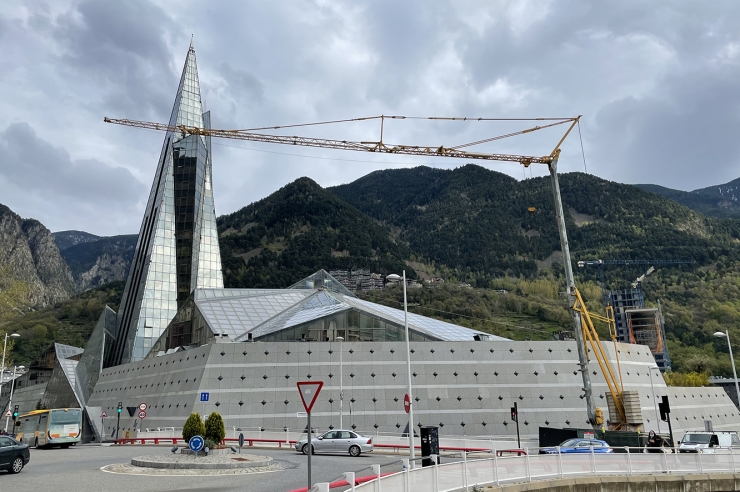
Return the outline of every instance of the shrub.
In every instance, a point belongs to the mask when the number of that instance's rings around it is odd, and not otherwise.
[[[204,441],[204,449],[207,448],[211,451],[215,449],[219,444],[219,443],[207,437]]]
[[[188,418],[184,425],[182,434],[184,439],[187,443],[194,436],[198,435],[203,436],[206,434],[206,430],[201,418],[201,417],[197,412],[193,412]]]
[[[224,422],[220,414],[216,412],[212,412],[208,417],[205,423],[205,437],[219,444],[226,436]]]

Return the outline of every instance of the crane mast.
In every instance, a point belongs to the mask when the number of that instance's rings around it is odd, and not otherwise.
[[[571,118],[546,118],[516,119],[520,121],[535,120],[549,122],[531,128],[474,142],[451,147],[437,146],[402,145],[389,145],[383,142],[383,123],[385,118],[406,119],[401,116],[380,116],[368,118],[359,118],[345,121],[357,121],[377,118],[381,119],[381,133],[379,141],[353,141],[294,136],[274,135],[244,130],[228,130],[210,129],[191,126],[171,126],[166,124],[126,119],[116,119],[105,117],[103,122],[184,135],[197,135],[278,144],[366,152],[509,162],[516,162],[528,167],[533,164],[543,164],[548,166],[551,182],[564,265],[569,306],[574,326],[574,335],[578,352],[580,372],[582,376],[584,397],[586,401],[588,421],[594,428],[598,428],[596,408],[594,403],[589,370],[589,359],[583,327],[582,314],[588,319],[588,313],[579,308],[580,295],[575,286],[557,171],[557,166],[561,145],[580,120],[580,116]],[[568,123],[567,129],[551,153],[545,156],[531,156],[508,154],[470,152],[460,149],[467,147],[540,130]],[[435,120],[469,120],[466,118],[423,118]],[[260,130],[278,129],[287,127],[265,127]],[[621,400],[621,392],[616,391],[615,397]],[[590,343],[601,344],[597,338]],[[595,355],[598,359],[601,354],[597,351]],[[608,365],[610,361],[606,360],[602,362]],[[310,125],[292,125],[292,127]]]

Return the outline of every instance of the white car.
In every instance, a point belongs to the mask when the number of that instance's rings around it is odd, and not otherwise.
[[[736,431],[720,432],[715,432],[697,431],[695,432],[688,432],[684,435],[679,444],[679,452],[684,453],[713,453],[716,448],[727,448],[736,446],[740,446],[740,439]]]
[[[311,444],[314,454],[319,453],[348,453],[355,458],[361,454],[373,451],[372,437],[368,437],[362,436],[353,431],[347,430],[332,430],[315,437],[312,437]],[[307,438],[304,437],[296,442],[295,447],[296,451],[306,454],[309,452]]]

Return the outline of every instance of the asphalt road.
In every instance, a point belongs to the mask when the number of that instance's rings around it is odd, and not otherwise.
[[[31,450],[31,461],[21,473],[16,475],[0,472],[0,490],[16,492],[36,492],[42,490],[83,492],[92,491],[118,492],[171,491],[192,491],[225,492],[229,491],[268,492],[284,492],[307,485],[307,457],[292,450],[266,449],[244,449],[246,453],[270,456],[285,469],[276,472],[227,476],[139,476],[107,473],[100,470],[102,466],[118,463],[130,463],[130,459],[136,456],[169,453],[169,446],[119,446],[79,445],[68,449],[51,449]],[[312,476],[314,483],[339,479],[343,471],[357,471],[359,476],[372,474],[367,468],[372,464],[384,464],[397,461],[398,457],[373,454],[369,453],[354,459],[348,455],[313,455],[312,460]],[[398,470],[400,465],[382,468],[384,472]]]

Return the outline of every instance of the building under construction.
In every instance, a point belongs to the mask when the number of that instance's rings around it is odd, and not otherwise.
[[[328,273],[352,293],[363,292],[367,292],[375,290],[384,290],[385,286],[383,276],[377,273],[372,273],[367,269],[362,268],[350,270],[333,270]]]
[[[637,288],[610,291],[610,302],[614,309],[615,321],[618,341],[628,343],[644,345],[648,347],[652,353],[658,366],[661,371],[670,370],[671,363],[665,338],[665,330],[663,317],[659,308],[645,308],[644,297],[641,289]]]

